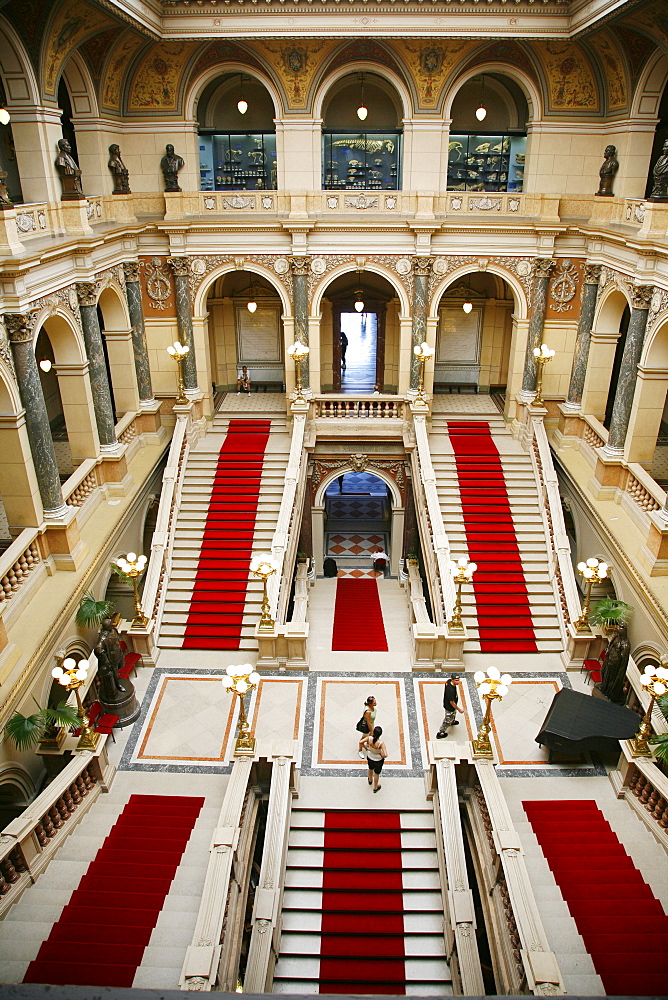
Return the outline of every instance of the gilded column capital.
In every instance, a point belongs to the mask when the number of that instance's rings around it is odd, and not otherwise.
[[[97,303],[97,282],[77,282],[76,287],[77,295],[80,306],[95,306]]]
[[[549,279],[551,272],[555,265],[555,260],[547,258],[536,258],[535,265],[535,277],[539,279]]]
[[[189,269],[189,263],[187,258],[183,257],[168,257],[168,262],[172,269],[175,276],[180,277],[188,277]]]
[[[294,276],[308,276],[310,272],[310,258],[307,256],[288,257],[288,259]]]
[[[8,313],[4,314],[4,322],[9,342],[16,343],[23,343],[32,341],[33,329],[37,313],[35,312],[24,314],[18,314]]]
[[[631,303],[633,309],[644,310],[648,310],[650,306],[653,293],[653,286],[647,285],[631,286]]]
[[[584,271],[584,284],[594,284],[599,285],[601,273],[602,268],[601,265],[595,264],[586,264]]]
[[[412,263],[414,274],[418,277],[430,277],[435,258],[424,256],[418,256],[412,259]]]
[[[138,262],[125,262],[123,265],[126,281],[131,282],[139,282],[140,278],[140,268]]]

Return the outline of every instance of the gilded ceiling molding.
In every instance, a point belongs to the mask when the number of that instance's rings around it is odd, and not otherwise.
[[[115,20],[89,5],[83,0],[65,0],[53,16],[42,46],[42,85],[45,93],[55,96],[60,73],[70,54],[88,37],[106,30],[115,25]]]
[[[122,105],[123,83],[139,50],[146,45],[146,39],[129,29],[122,36],[115,47],[110,52],[102,71],[100,90],[100,98],[101,106],[120,113]]]
[[[181,86],[187,64],[198,46],[195,42],[180,40],[159,42],[154,45],[143,55],[134,72],[127,93],[127,112],[179,112]]]

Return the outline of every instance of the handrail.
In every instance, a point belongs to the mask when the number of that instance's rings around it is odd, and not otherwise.
[[[425,509],[428,519],[436,565],[436,571],[429,583],[437,587],[439,600],[437,607],[433,608],[434,615],[438,620],[434,624],[445,625],[451,617],[455,602],[455,589],[450,568],[451,555],[449,541],[443,522],[429,446],[425,415],[414,413],[413,417],[416,445],[413,454],[422,487],[424,493]],[[431,556],[426,551],[425,556]]]
[[[406,579],[408,583],[408,597],[410,606],[412,610],[412,617],[414,622],[430,622],[429,616],[418,566],[412,562],[407,562]]]
[[[293,415],[293,426],[290,449],[286,471],[284,488],[271,547],[272,556],[280,568],[269,579],[267,586],[268,596],[274,619],[277,623],[283,624],[287,608],[292,580],[292,568],[298,542],[301,508],[306,484],[306,465],[304,449],[304,441],[307,413],[296,411]]]
[[[303,623],[307,621],[309,583],[307,563],[302,563],[297,564],[297,570],[295,576],[295,590],[293,604],[293,610],[290,623]]]

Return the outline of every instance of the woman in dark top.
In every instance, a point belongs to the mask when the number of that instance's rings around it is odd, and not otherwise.
[[[458,689],[461,682],[458,675],[454,675],[446,681],[444,695],[443,704],[445,711],[444,719],[436,736],[437,739],[443,738],[447,738],[448,734],[446,730],[451,726],[460,724],[455,719],[456,712],[463,713],[463,709],[458,704]]]

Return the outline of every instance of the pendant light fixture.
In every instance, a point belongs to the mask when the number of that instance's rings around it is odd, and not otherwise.
[[[39,361],[39,367],[43,372],[47,373],[52,369],[52,363],[48,358],[44,358]]]
[[[462,306],[463,310],[466,314],[470,314],[473,308],[471,292],[470,279],[468,279],[468,285],[467,294],[464,302]]]
[[[257,308],[257,303],[256,299],[254,283],[251,281],[250,291],[250,295],[249,300],[247,303],[247,309],[251,314],[256,312]]]
[[[475,112],[476,117],[478,121],[482,122],[485,118],[487,114],[487,110],[485,106],[484,97],[484,74],[482,74],[481,83],[481,93],[479,106]]]
[[[248,102],[245,100],[243,90],[243,74],[240,74],[240,79],[239,83],[240,87],[240,95],[239,99],[237,103],[237,107],[240,114],[244,115],[248,108]]]
[[[10,115],[8,111],[4,107],[0,107],[0,124],[5,125],[9,124],[10,120]]]
[[[366,120],[368,114],[368,110],[365,104],[364,91],[364,73],[360,73],[361,93],[361,97],[360,104],[357,110],[357,114],[358,118],[362,121]]]

